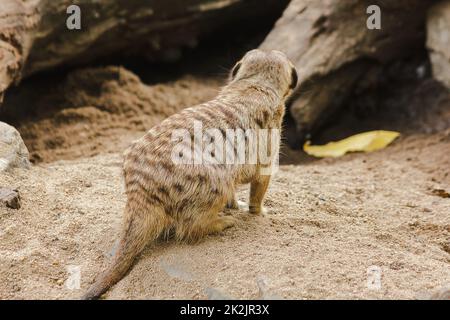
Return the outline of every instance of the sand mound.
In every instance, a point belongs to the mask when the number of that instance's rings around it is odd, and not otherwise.
[[[173,82],[145,86],[135,74],[120,67],[105,67],[79,70],[70,73],[63,79],[51,79],[42,90],[36,90],[34,83],[25,87],[20,93],[11,97],[4,108],[11,113],[8,120],[15,125],[21,134],[29,150],[33,162],[49,162],[61,159],[70,159],[96,155],[103,152],[109,152],[124,149],[130,141],[142,135],[146,130],[170,115],[186,107],[197,104],[213,97],[217,92],[219,85],[219,79],[197,78],[190,76],[185,76]],[[28,101],[33,101],[34,105],[30,106]]]

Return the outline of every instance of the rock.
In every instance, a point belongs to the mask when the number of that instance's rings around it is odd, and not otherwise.
[[[381,9],[381,29],[369,29],[366,23],[369,16],[366,12],[370,2],[362,0],[343,1],[339,0],[320,1],[312,0],[292,0],[260,47],[267,50],[276,49],[285,52],[297,68],[299,84],[289,111],[296,123],[298,140],[303,140],[332,118],[334,113],[345,104],[363,75],[391,62],[408,56],[417,49],[422,47],[425,40],[425,13],[433,2],[420,0],[374,1]]]
[[[205,291],[208,300],[235,300],[235,298],[225,293],[221,290],[216,288],[211,287],[207,287]]]
[[[30,168],[29,155],[28,150],[23,141],[18,131],[13,127],[3,122],[0,122],[0,172],[16,167],[21,168]]]
[[[0,187],[0,201],[2,204],[6,204],[7,207],[14,209],[19,209],[21,205],[20,196],[18,190],[9,189],[9,188]]]
[[[429,9],[427,19],[427,40],[426,44],[429,51],[433,74],[434,78],[450,89],[450,1],[448,0],[437,3]]]
[[[444,289],[443,289],[433,294],[431,297],[432,300],[450,300],[450,289],[448,288]]]
[[[419,293],[416,297],[417,299],[424,300],[450,300],[450,284],[449,284],[442,287],[432,290],[434,291],[429,292],[425,292]]]

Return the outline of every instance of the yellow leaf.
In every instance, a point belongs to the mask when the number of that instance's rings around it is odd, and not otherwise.
[[[390,131],[379,130],[375,131],[371,131],[357,134],[336,142],[331,142],[324,145],[310,145],[310,141],[306,142],[303,147],[304,151],[308,154],[317,157],[339,157],[349,152],[360,151],[369,152],[385,148],[388,145],[400,135],[400,132]]]

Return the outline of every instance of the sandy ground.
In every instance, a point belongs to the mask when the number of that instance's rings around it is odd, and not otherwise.
[[[351,299],[381,298],[386,299],[425,298],[440,288],[450,286],[450,199],[443,197],[450,189],[450,99],[436,99],[440,94],[427,89],[432,100],[426,100],[422,91],[406,89],[409,100],[402,104],[418,106],[411,115],[388,111],[385,115],[400,114],[401,122],[388,117],[384,124],[356,120],[361,128],[397,129],[404,134],[385,150],[369,154],[351,154],[338,159],[316,160],[285,147],[281,166],[270,187],[266,202],[269,213],[259,217],[240,211],[231,213],[240,220],[236,226],[195,245],[180,244],[172,241],[149,245],[128,275],[107,293],[106,299],[214,299],[218,298]],[[112,67],[106,69],[77,71],[68,77],[43,84],[41,89],[34,84],[7,98],[6,107],[11,103],[17,111],[22,104],[26,115],[9,115],[8,119],[20,130],[36,164],[29,170],[18,170],[0,175],[0,185],[19,189],[23,206],[17,211],[0,205],[0,299],[49,299],[78,298],[93,280],[107,258],[113,253],[125,201],[121,170],[121,154],[126,145],[155,123],[181,108],[207,99],[214,95],[221,82],[217,79],[186,77],[165,84],[143,85],[136,76],[123,69]],[[381,287],[368,287],[368,268],[375,267],[381,271]],[[69,288],[70,266],[78,267],[81,273],[81,289]],[[328,138],[352,133],[346,124],[327,131]],[[26,104],[33,100],[35,114],[26,113]],[[245,201],[247,190],[242,187],[239,197]],[[399,98],[389,98],[397,106]]]
[[[254,299],[262,295],[290,299],[341,298],[414,298],[450,283],[450,200],[433,194],[434,189],[450,189],[449,162],[450,137],[448,133],[400,140],[388,149],[371,154],[350,155],[338,160],[322,160],[303,165],[282,165],[270,188],[266,203],[271,212],[263,216],[254,216],[244,212],[232,213],[240,220],[236,226],[216,236],[210,236],[197,245],[178,244],[173,242],[161,243],[148,247],[129,274],[107,294],[107,298],[122,299],[213,298],[217,296]],[[77,298],[91,281],[113,247],[125,201],[121,175],[121,155],[109,154],[80,160],[62,161],[36,166],[31,171],[17,171],[0,177],[0,184],[19,188],[24,202],[19,210],[1,208],[0,213],[0,297],[4,299]],[[65,285],[70,264],[81,268],[81,290],[69,290]],[[381,290],[367,289],[367,268],[376,265],[382,270]],[[267,283],[262,292],[258,286],[258,281]],[[245,189],[239,197],[245,199]]]

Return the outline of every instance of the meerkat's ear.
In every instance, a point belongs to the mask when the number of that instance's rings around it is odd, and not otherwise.
[[[295,89],[296,85],[297,87],[298,77],[295,67],[292,67],[291,72],[291,82],[290,87],[291,89]]]
[[[231,79],[233,80],[235,77],[240,68],[242,63],[240,62],[238,62],[233,68],[231,72]]]

